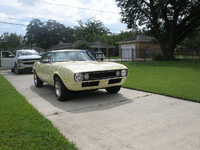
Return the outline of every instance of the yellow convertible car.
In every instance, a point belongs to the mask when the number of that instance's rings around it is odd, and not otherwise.
[[[34,83],[36,87],[42,87],[44,82],[54,86],[56,95],[58,100],[62,101],[67,100],[71,97],[71,93],[74,91],[81,91],[88,90],[105,89],[109,93],[116,93],[120,90],[121,86],[125,81],[128,75],[128,68],[122,64],[107,62],[99,62],[95,60],[91,54],[84,50],[56,50],[45,53],[42,57],[39,62],[35,62],[33,66],[34,78]]]

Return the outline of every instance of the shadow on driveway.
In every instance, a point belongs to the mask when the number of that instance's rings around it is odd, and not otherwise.
[[[56,99],[54,88],[53,86],[46,84],[44,84],[44,86],[40,88],[37,88],[33,85],[30,86],[31,91],[39,95],[39,97],[40,97],[48,102],[55,107],[59,108],[60,109],[65,112],[76,113],[81,113],[88,112],[105,110],[110,109],[121,106],[127,104],[131,103],[134,101],[125,97],[121,94],[120,93],[114,94],[109,94],[104,90],[103,89],[91,92],[87,91],[81,92],[74,92],[71,99],[67,101],[61,102]]]

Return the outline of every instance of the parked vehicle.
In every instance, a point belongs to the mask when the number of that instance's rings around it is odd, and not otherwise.
[[[3,68],[9,68],[17,74],[23,71],[27,71],[31,72],[32,70],[33,64],[38,61],[41,57],[38,53],[37,51],[33,50],[16,50],[14,54],[13,54],[9,51],[1,51],[1,64]]]
[[[105,89],[109,93],[116,93],[120,90],[121,86],[125,81],[128,75],[128,68],[122,64],[107,62],[97,62],[87,51],[83,50],[54,50],[43,55],[39,62],[34,63],[33,67],[34,77],[34,83],[36,87],[42,87],[44,82],[54,86],[55,92],[57,99],[61,101],[69,99],[72,91],[83,91],[88,90]]]
[[[103,61],[104,58],[105,60],[105,54],[104,56],[103,52],[96,52],[96,59],[99,60]]]

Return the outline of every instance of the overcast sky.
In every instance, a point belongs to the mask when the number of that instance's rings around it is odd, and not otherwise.
[[[117,7],[115,0],[0,0],[0,34],[6,32],[10,32],[25,35],[26,31],[26,27],[32,19],[37,18],[42,21],[46,21],[52,19],[67,26],[73,27],[78,25],[78,21],[81,20],[84,22],[91,18],[94,18],[103,22],[104,26],[108,28],[113,33],[118,33],[127,29],[126,24],[122,24],[120,21],[121,17],[119,13],[121,9]]]

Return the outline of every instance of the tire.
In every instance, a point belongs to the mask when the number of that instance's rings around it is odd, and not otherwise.
[[[110,87],[106,88],[106,90],[107,92],[112,94],[117,93],[120,91],[121,87],[122,86],[113,86],[115,87]]]
[[[14,71],[17,75],[18,74],[21,72],[18,68],[16,63],[14,67]]]
[[[56,96],[59,101],[64,101],[69,100],[71,96],[71,92],[66,88],[62,81],[59,77],[55,77],[54,87]]]
[[[34,74],[34,83],[36,87],[42,87],[43,85],[43,81],[40,80],[35,71],[33,72]]]
[[[24,72],[31,73],[33,72],[32,68],[30,68],[32,69],[28,68],[24,70],[26,71]]]

